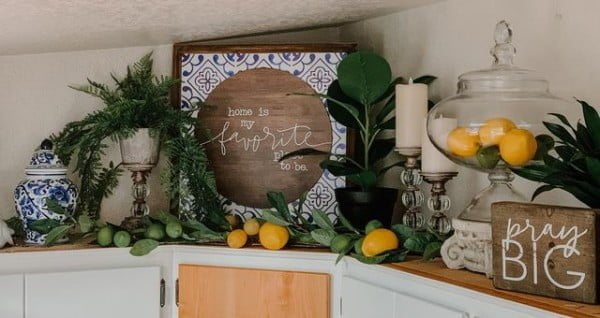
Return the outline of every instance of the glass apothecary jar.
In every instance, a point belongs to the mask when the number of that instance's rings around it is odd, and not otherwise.
[[[490,50],[494,60],[492,68],[465,73],[459,77],[457,94],[441,101],[429,112],[427,123],[427,132],[433,144],[452,161],[467,167],[488,173],[491,184],[477,195],[458,218],[467,220],[489,222],[491,217],[491,203],[499,201],[523,201],[528,200],[513,189],[510,182],[513,178],[511,170],[542,160],[542,156],[553,142],[543,122],[555,120],[548,113],[565,113],[569,107],[569,102],[551,95],[548,82],[536,72],[516,67],[513,62],[516,52],[515,47],[511,44],[512,30],[504,20],[497,24],[494,35],[496,45]]]

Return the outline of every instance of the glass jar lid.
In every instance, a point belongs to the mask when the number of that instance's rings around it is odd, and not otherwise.
[[[38,150],[34,152],[30,160],[29,164],[25,170],[27,175],[66,175],[67,169],[57,155],[53,152],[53,143],[49,139],[45,139],[41,144]]]
[[[490,53],[494,59],[492,66],[487,69],[473,71],[465,73],[459,76],[458,89],[458,93],[489,93],[498,92],[505,93],[513,91],[516,92],[530,92],[543,93],[549,91],[549,84],[544,78],[535,71],[518,68],[513,64],[513,60],[516,54],[516,50],[512,43],[512,31],[509,25],[506,21],[502,20],[496,26],[494,34],[495,46],[491,48]]]

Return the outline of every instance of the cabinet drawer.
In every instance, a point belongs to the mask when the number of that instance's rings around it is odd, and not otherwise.
[[[326,318],[330,316],[330,278],[328,274],[285,271],[192,265],[179,265],[179,318],[211,318],[215,317],[226,318],[248,318],[263,317],[276,318],[280,317],[291,318],[309,317],[314,318]]]

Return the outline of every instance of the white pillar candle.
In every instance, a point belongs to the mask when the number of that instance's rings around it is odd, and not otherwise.
[[[396,147],[401,148],[421,147],[421,137],[423,121],[427,114],[428,110],[428,92],[426,84],[414,83],[411,78],[408,84],[399,84],[395,86],[396,94],[396,109],[395,113],[396,119]]]
[[[423,120],[422,139],[421,170],[426,173],[436,173],[457,172],[457,165],[451,161],[433,145],[427,133],[427,120]],[[429,126],[432,137],[438,145],[444,145],[450,132],[457,127],[457,118],[440,118],[432,118]]]

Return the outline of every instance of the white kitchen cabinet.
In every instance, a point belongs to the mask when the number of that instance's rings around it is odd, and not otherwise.
[[[0,317],[5,318],[23,318],[24,304],[24,294],[23,275],[4,275],[0,277]]]
[[[394,317],[394,303],[395,293],[391,290],[370,284],[364,282],[350,277],[344,277],[342,281],[342,307],[341,314],[343,318],[378,317],[384,318],[389,317]]]
[[[455,318],[460,318],[467,317],[466,313],[438,304],[434,302],[417,298],[366,282],[349,277],[344,277],[342,283],[342,317],[347,318],[373,317],[384,318],[440,317]]]
[[[105,318],[109,317],[146,318],[160,318],[160,267],[136,267],[115,269],[31,274],[25,275],[25,318],[46,318],[50,317],[73,318]]]

